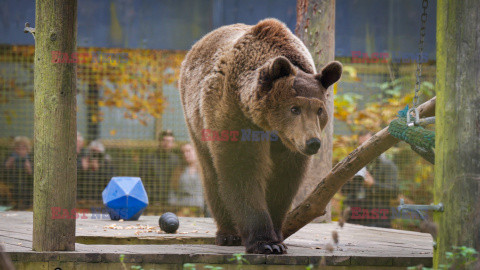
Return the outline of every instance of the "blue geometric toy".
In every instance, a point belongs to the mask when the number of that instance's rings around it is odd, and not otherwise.
[[[112,220],[117,220],[121,219],[128,220],[138,220],[138,219],[148,204],[148,199],[146,191],[139,177],[112,177],[109,183],[102,193],[103,202]]]

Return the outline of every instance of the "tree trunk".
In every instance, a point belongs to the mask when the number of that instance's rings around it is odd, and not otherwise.
[[[445,208],[443,213],[434,213],[434,219],[439,228],[437,242],[437,247],[434,253],[434,264],[435,268],[447,262],[445,252],[452,251],[452,246],[467,246],[480,250],[480,114],[480,56],[479,52],[480,44],[480,2],[476,0],[457,1],[453,0],[439,0],[437,8],[437,76],[436,89],[438,98],[436,130],[435,203],[443,202]],[[475,269],[473,265],[466,269]]]
[[[309,50],[312,56],[318,72],[326,63],[334,60],[335,44],[335,0],[297,0],[297,16],[296,35],[302,40]],[[332,167],[333,129],[333,87],[329,87],[326,106],[328,112],[329,122],[326,126],[320,150],[315,156],[304,181],[293,202],[294,207],[301,203],[307,197],[309,193],[313,191],[319,180],[328,174]],[[316,221],[331,221],[330,206],[329,204],[326,214]]]
[[[362,168],[394,145],[400,141],[390,135],[387,127],[374,135],[366,142],[356,149],[334,167],[330,173],[318,184],[313,192],[298,206],[288,214],[282,231],[285,239],[290,236],[317,217],[325,214],[325,208],[338,190]],[[421,117],[426,117],[433,116],[435,112],[435,98],[434,98],[419,106],[419,112]]]
[[[52,51],[64,53],[70,57],[76,50],[77,1],[48,0],[36,1],[35,65],[34,82],[35,95],[34,150],[34,184],[33,249],[37,251],[70,251],[75,249],[75,219],[52,219],[52,207],[66,208],[69,213],[75,207],[76,187],[76,63],[52,63]]]

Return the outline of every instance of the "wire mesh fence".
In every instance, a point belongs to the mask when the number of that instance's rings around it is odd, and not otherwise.
[[[176,212],[185,215],[203,215],[205,210],[200,177],[193,148],[188,143],[188,136],[176,84],[185,51],[140,50],[93,48],[79,48],[77,53],[70,55],[60,52],[52,52],[51,61],[57,64],[77,62],[77,208],[90,208],[102,207],[102,192],[113,176],[140,176],[151,201],[146,213]],[[31,209],[33,186],[33,68],[34,46],[10,46],[0,46],[0,109],[1,140],[0,157],[2,161],[0,187],[1,204],[20,209]]]
[[[407,143],[401,142],[374,160],[350,179],[336,195],[332,203],[333,219],[342,219],[348,222],[370,226],[417,230],[423,218],[431,218],[431,213],[425,213],[421,217],[418,213],[406,212],[398,212],[397,207],[400,203],[400,199],[404,199],[406,204],[429,204],[433,202],[433,165],[416,154]],[[390,122],[398,117],[398,111],[403,110],[407,105],[411,106],[414,95],[415,71],[418,55],[410,54],[405,58],[387,57],[373,61],[371,57],[359,57],[352,52],[352,58],[339,58],[344,63],[346,71],[336,90],[335,103],[335,118],[334,163],[339,161],[369,138],[375,133],[388,126]],[[426,101],[434,96],[435,68],[435,61],[423,59],[423,76],[420,85],[421,91],[420,102]]]
[[[190,144],[176,83],[185,51],[165,51],[161,50],[94,48],[78,48],[78,54],[68,55],[61,52],[52,52],[52,61],[58,64],[77,62],[77,207],[89,209],[103,207],[102,192],[113,176],[140,176],[150,201],[145,214],[158,214],[171,211],[183,216],[203,216],[207,212],[194,150]],[[400,143],[372,162],[345,185],[332,202],[332,219],[337,220],[348,206],[347,222],[376,226],[406,229],[417,229],[420,221],[414,214],[394,212],[400,198],[404,198],[406,203],[427,204],[432,203],[433,166],[418,156],[404,143]],[[377,132],[396,117],[397,112],[412,101],[415,69],[414,61],[396,64],[392,58],[384,63],[353,62],[352,58],[346,57],[337,59],[344,63],[345,70],[342,82],[335,86],[335,120],[334,163],[339,161],[369,136],[369,132]],[[0,158],[2,163],[0,173],[0,205],[9,206],[15,209],[31,209],[33,186],[33,66],[34,46],[1,45],[0,50]],[[422,91],[424,100],[434,95],[433,87],[435,68],[434,61],[424,63],[424,81]]]

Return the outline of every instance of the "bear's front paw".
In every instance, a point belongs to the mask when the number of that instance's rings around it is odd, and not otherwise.
[[[271,243],[261,242],[257,242],[250,246],[247,246],[247,253],[266,254],[285,254],[287,253],[286,249],[287,249],[286,245],[283,243]]]
[[[241,237],[235,234],[217,234],[215,241],[215,244],[221,246],[238,246],[242,245]]]

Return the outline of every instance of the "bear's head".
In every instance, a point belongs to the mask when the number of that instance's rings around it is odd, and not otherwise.
[[[280,56],[268,62],[258,69],[257,98],[260,102],[264,127],[277,132],[283,144],[291,150],[306,155],[312,155],[317,153],[321,145],[321,134],[329,119],[326,106],[327,88],[340,79],[342,71],[342,64],[336,61],[331,62],[324,66],[318,74],[309,74],[294,66],[287,58]]]

